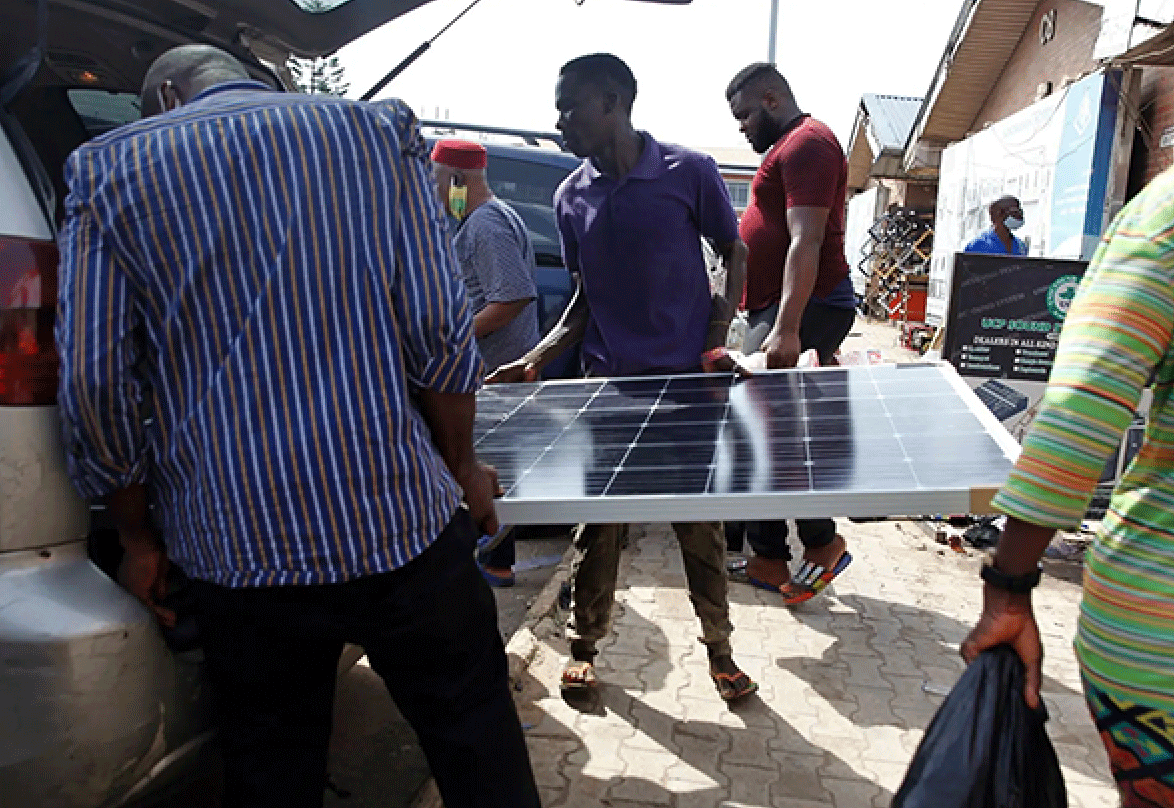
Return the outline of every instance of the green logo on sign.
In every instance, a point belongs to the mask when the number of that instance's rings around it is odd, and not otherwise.
[[[1046,300],[1047,307],[1051,316],[1057,320],[1064,320],[1077,290],[1079,283],[1079,277],[1075,275],[1065,275],[1055,280],[1048,289]]]

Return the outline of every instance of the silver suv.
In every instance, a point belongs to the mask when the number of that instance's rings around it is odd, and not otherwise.
[[[55,237],[64,191],[60,171],[68,153],[89,138],[137,117],[137,91],[147,67],[165,49],[188,42],[209,42],[233,51],[261,81],[284,87],[284,66],[291,50],[306,55],[326,53],[427,0],[355,0],[318,4],[334,10],[314,15],[289,0],[231,0],[194,3],[187,0],[22,0],[0,4],[0,167],[0,805],[39,808],[95,808],[130,804],[181,778],[199,759],[209,740],[207,700],[198,650],[173,653],[166,640],[182,649],[184,637],[164,638],[151,614],[112,580],[120,553],[115,533],[102,529],[99,511],[92,531],[90,507],[76,495],[65,475],[56,405],[57,364],[53,336],[58,261]]]

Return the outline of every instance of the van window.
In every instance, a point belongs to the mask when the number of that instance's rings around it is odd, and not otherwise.
[[[573,166],[548,165],[491,153],[488,158],[488,173],[489,183],[495,195],[509,203],[520,215],[530,231],[536,253],[541,261],[543,255],[560,256],[559,238],[553,210],[553,195],[558,186],[568,174]]]
[[[133,93],[88,89],[70,89],[67,93],[69,101],[81,120],[91,139],[123,125],[137,120],[141,117],[139,96]]]
[[[490,185],[495,194],[510,201],[543,205],[553,207],[553,193],[570,172],[570,167],[549,165],[509,157],[490,154],[488,160],[488,172]]]

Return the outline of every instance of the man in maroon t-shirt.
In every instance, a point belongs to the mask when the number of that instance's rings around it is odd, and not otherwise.
[[[745,351],[765,350],[768,368],[794,368],[802,351],[815,348],[822,364],[830,364],[855,320],[855,300],[844,252],[844,208],[846,200],[847,165],[843,150],[829,127],[801,112],[784,77],[769,63],[754,63],[737,73],[726,90],[731,111],[755,151],[766,154],[752,183],[750,202],[740,222],[740,235],[749,248],[744,306],[750,319]],[[780,591],[789,606],[811,598],[852,561],[832,519],[797,520],[798,531],[805,548],[804,565],[792,581],[786,521],[747,523],[744,534],[757,554],[746,567],[752,583]],[[728,533],[736,533],[737,527],[727,526]]]

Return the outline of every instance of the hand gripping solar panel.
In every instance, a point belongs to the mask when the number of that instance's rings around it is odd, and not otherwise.
[[[1019,446],[948,363],[774,371],[739,380],[723,374],[577,380],[486,387],[479,393],[475,440],[478,458],[495,466],[506,494],[498,503],[499,518],[510,524],[761,519],[989,512],[989,499],[1006,478]]]

